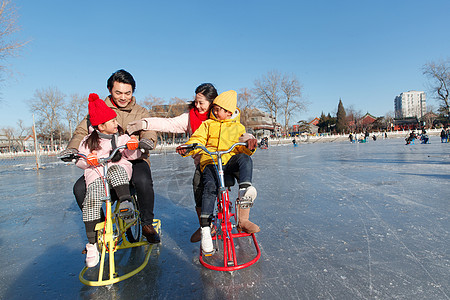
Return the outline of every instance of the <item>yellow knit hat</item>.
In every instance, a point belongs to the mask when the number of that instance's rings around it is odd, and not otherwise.
[[[230,112],[234,113],[236,109],[237,103],[237,95],[236,91],[232,90],[231,90],[224,92],[217,96],[213,102],[213,104],[217,105]]]

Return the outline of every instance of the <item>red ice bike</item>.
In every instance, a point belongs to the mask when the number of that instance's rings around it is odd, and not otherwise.
[[[237,198],[234,204],[230,201],[229,192],[235,181],[234,177],[229,175],[225,175],[223,169],[221,156],[232,151],[237,146],[241,145],[246,146],[246,143],[234,143],[229,150],[223,151],[211,152],[206,149],[206,147],[200,144],[192,144],[185,147],[188,152],[197,149],[202,149],[205,153],[209,154],[214,161],[219,180],[219,192],[217,198],[217,206],[213,218],[212,237],[216,252],[212,255],[204,255],[200,248],[199,259],[202,265],[209,269],[219,271],[228,271],[230,272],[248,267],[257,262],[261,256],[261,252],[254,233],[241,233],[236,230],[238,217],[236,208],[238,204],[245,208],[251,207],[252,203],[242,203]],[[253,258],[242,261],[238,260],[235,243],[236,239],[250,238],[255,249]],[[223,261],[220,256],[221,251],[223,256]],[[213,156],[217,157],[216,161]]]

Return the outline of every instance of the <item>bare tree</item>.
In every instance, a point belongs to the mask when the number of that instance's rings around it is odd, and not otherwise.
[[[88,98],[87,96],[82,96],[76,93],[70,95],[70,101],[66,102],[62,109],[63,110],[63,114],[68,123],[69,133],[69,139],[72,134],[72,128],[78,125],[87,114],[87,110]]]
[[[178,116],[188,111],[188,102],[190,102],[186,99],[175,97],[173,98],[171,98],[171,100],[169,104],[169,108],[167,113],[167,117],[173,117]]]
[[[394,123],[394,119],[395,113],[393,111],[389,111],[385,114],[384,119],[384,120],[386,127],[389,131],[393,129]]]
[[[255,85],[254,92],[255,96],[259,101],[260,105],[262,109],[268,112],[276,124],[278,113],[279,108],[280,110],[281,102],[280,87],[282,78],[281,74],[277,71],[268,71],[267,75],[263,75],[260,79],[255,80],[254,85]]]
[[[18,138],[21,149],[23,151],[25,147],[24,146],[25,137],[26,139],[31,133],[31,128],[26,126],[25,125],[23,120],[19,119],[17,122],[17,127],[18,127],[17,131],[18,133]]]
[[[5,60],[9,58],[17,55],[20,48],[21,48],[29,42],[18,41],[13,38],[14,33],[15,33],[21,29],[17,24],[18,20],[17,10],[11,0],[3,0],[0,4],[0,59],[2,62],[0,65],[0,71],[4,71],[6,68],[5,64]]]
[[[246,88],[241,88],[238,93],[237,98],[238,106],[241,111],[240,122],[245,126],[249,125],[248,124],[248,116],[250,112],[250,110],[254,108],[255,98],[250,90]]]
[[[450,120],[449,88],[450,90],[450,60],[446,60],[438,63],[430,62],[424,65],[423,70],[423,74],[427,76],[432,82],[431,85],[431,89],[435,99],[437,99],[440,103],[440,109]]]
[[[46,132],[43,132],[50,136],[51,148],[54,149],[54,136],[55,130],[59,128],[60,116],[63,110],[64,102],[65,95],[61,92],[55,87],[50,87],[46,89],[36,90],[34,97],[29,103],[30,108],[32,112],[36,114],[40,123],[42,123],[42,129]]]
[[[8,152],[12,152],[13,148],[14,150],[15,131],[13,127],[7,127],[1,129],[2,133],[6,138],[8,143]]]
[[[360,129],[359,122],[363,115],[363,114],[361,110],[356,110],[354,106],[355,105],[349,105],[346,109],[346,115],[347,123],[349,127],[350,131],[356,132]]]
[[[306,110],[306,102],[302,101],[302,95],[301,91],[302,87],[299,82],[295,75],[291,74],[285,74],[281,81],[280,89],[282,93],[280,107],[282,109],[285,121],[285,131],[288,132],[288,128],[290,120],[293,114],[297,112]]]
[[[154,111],[154,107],[159,106],[164,104],[165,100],[159,97],[155,97],[155,96],[150,95],[146,97],[145,97],[142,103],[142,106],[148,110],[152,116],[156,116],[158,112],[159,111]]]

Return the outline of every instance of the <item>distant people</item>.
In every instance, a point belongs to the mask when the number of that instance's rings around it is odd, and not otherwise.
[[[293,140],[292,140],[294,147],[297,147],[298,146],[297,141],[295,136]]]
[[[350,142],[353,143],[353,136],[351,132],[348,137]]]
[[[414,129],[405,140],[406,141],[406,145],[408,145],[412,143],[414,143],[415,138],[416,140],[416,135]]]
[[[261,140],[260,144],[260,148],[263,149],[268,149],[268,137],[263,137]]]
[[[384,135],[385,139],[389,138],[388,137],[387,132],[385,132]]]
[[[373,141],[376,141],[377,138],[375,134],[372,136]]]
[[[440,135],[441,139],[441,143],[448,143],[448,132],[445,127],[444,127],[441,132]]]
[[[428,134],[427,136],[425,129],[424,131],[422,131],[426,133],[422,133],[420,136],[420,139],[422,144],[426,144],[430,141],[429,140]]]

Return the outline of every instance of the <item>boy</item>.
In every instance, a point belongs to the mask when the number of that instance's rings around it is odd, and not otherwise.
[[[236,146],[232,152],[222,155],[224,174],[230,174],[239,171],[239,198],[243,201],[248,201],[253,202],[257,194],[256,190],[252,185],[252,160],[250,157],[255,151],[257,144],[257,140],[252,136],[245,135],[245,128],[239,121],[239,109],[237,109],[237,93],[232,90],[221,93],[221,94],[215,98],[211,112],[210,119],[203,122],[186,144],[198,143],[204,145],[210,152],[227,150],[234,144],[247,138],[247,147],[243,146]],[[202,153],[200,160],[200,165],[204,187],[202,199],[202,207],[200,219],[201,227],[201,243],[202,251],[206,254],[212,254],[214,250],[211,235],[211,220],[218,191],[218,178],[211,158],[208,154]],[[239,218],[237,229],[248,233],[254,233],[260,231],[259,227],[248,220],[249,216],[249,207],[243,208],[237,206]],[[175,150],[182,155],[192,155],[202,151],[199,149],[186,154],[186,149],[180,146]]]

